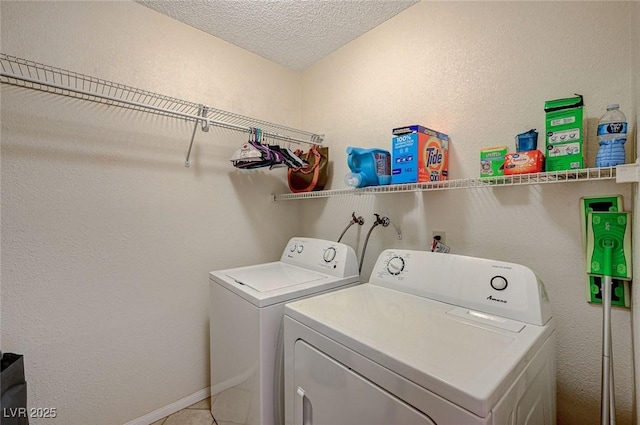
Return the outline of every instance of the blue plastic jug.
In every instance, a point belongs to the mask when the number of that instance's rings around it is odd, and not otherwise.
[[[347,147],[347,162],[351,172],[345,176],[345,183],[350,186],[358,187],[382,185],[387,185],[391,183],[391,154],[387,151],[375,148],[367,149],[352,147]]]

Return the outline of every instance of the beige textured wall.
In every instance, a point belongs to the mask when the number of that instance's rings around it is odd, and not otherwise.
[[[585,96],[589,163],[593,165],[597,146],[595,135],[596,122],[608,103],[618,102],[628,115],[637,101],[632,92],[632,41],[629,36],[633,5],[629,2],[420,2],[325,59],[303,74],[303,126],[323,129],[334,161],[332,188],[346,187],[342,181],[347,169],[344,151],[347,145],[390,148],[392,127],[418,123],[451,135],[450,176],[455,179],[479,176],[479,148],[505,144],[514,150],[513,135],[534,128],[544,133],[544,101],[581,94]],[[558,343],[558,423],[587,425],[599,423],[601,336],[601,309],[586,302],[585,264],[582,249],[579,208],[579,197],[621,193],[631,208],[630,186],[604,181],[547,185],[335,198],[301,201],[306,232],[323,237],[337,237],[353,210],[368,221],[359,231],[351,230],[344,239],[361,249],[374,212],[388,215],[402,230],[403,240],[396,239],[393,229],[375,228],[369,241],[362,279],[367,280],[377,255],[386,247],[427,249],[433,230],[443,230],[454,253],[505,260],[529,265],[546,283],[557,321]],[[631,424],[634,399],[630,310],[617,309],[613,312],[618,424]]]
[[[307,234],[335,240],[353,211],[365,216],[367,224],[344,239],[360,249],[375,211],[389,216],[404,232],[400,242],[392,229],[375,229],[369,243],[364,271],[366,280],[377,255],[385,247],[426,249],[432,230],[445,230],[453,252],[519,262],[531,266],[546,281],[558,321],[558,392],[560,424],[597,424],[600,350],[600,309],[586,303],[577,201],[580,196],[622,193],[630,206],[630,188],[606,182],[269,203],[266,194],[285,190],[281,172],[233,172],[226,160],[243,138],[225,131],[198,133],[192,169],[181,166],[191,132],[187,124],[2,86],[2,321],[1,348],[26,354],[31,407],[58,407],[59,418],[47,424],[121,424],[208,386],[207,293],[206,272],[212,269],[276,259],[285,240],[299,229],[299,208]],[[595,124],[607,103],[618,101],[624,111],[637,111],[638,82],[631,91],[632,74],[638,74],[638,29],[628,29],[639,16],[638,3],[423,2],[348,45],[302,75],[302,87],[298,75],[130,2],[0,2],[2,51],[216,107],[326,133],[334,164],[333,188],[343,187],[342,178],[347,169],[344,152],[346,145],[389,147],[391,127],[419,122],[452,135],[451,177],[476,177],[478,147],[511,143],[516,133],[544,125],[542,107],[544,100],[582,93],[586,99],[591,162],[595,151]],[[613,316],[619,423],[631,423],[633,395],[630,312],[616,309]]]
[[[227,160],[247,136],[221,129],[197,133],[191,168],[183,167],[192,128],[188,123],[2,85],[2,99],[2,350],[25,354],[30,407],[56,407],[57,419],[32,420],[32,424],[91,425],[122,424],[209,387],[208,278],[209,270],[276,260],[287,239],[298,231],[298,204],[270,202],[269,193],[285,191],[284,170],[236,172]],[[160,93],[291,126],[299,124],[300,75],[131,2],[0,2],[2,52]]]
[[[633,41],[632,48],[633,65],[632,72],[635,96],[635,115],[636,119],[633,128],[633,132],[636,138],[636,152],[640,152],[640,137],[638,137],[638,126],[640,123],[640,2],[634,2],[631,17],[630,33]],[[640,402],[640,383],[637,378],[640,370],[640,291],[635,290],[633,294],[633,330],[635,361],[635,401],[637,407]],[[634,209],[633,246],[635,247],[634,264],[634,276],[640,276],[640,251],[638,248],[640,244],[640,196],[637,184],[634,193],[635,200]],[[636,410],[635,415],[636,425],[638,422],[638,415]]]

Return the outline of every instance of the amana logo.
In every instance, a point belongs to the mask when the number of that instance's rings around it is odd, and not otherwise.
[[[507,301],[502,299],[495,298],[491,295],[487,297],[487,301],[488,300],[504,303],[507,303]]]

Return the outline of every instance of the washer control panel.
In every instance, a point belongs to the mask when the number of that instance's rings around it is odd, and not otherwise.
[[[358,275],[358,265],[355,251],[350,246],[340,243],[318,239],[310,238],[303,238],[295,237],[288,242],[281,257],[281,261],[309,269],[323,272],[338,277],[344,277]]]
[[[304,250],[304,244],[300,243],[301,244],[292,243],[294,244],[290,244],[289,248],[289,252],[296,254],[295,253],[301,254]]]
[[[549,300],[544,286],[532,270],[522,265],[486,259],[449,254],[407,250],[386,250],[381,253],[371,274],[370,283],[390,288],[454,305],[513,319],[543,325],[551,316]]]

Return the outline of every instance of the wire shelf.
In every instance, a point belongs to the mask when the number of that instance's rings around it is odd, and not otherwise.
[[[273,139],[298,143],[321,144],[324,136],[265,121],[175,98],[63,69],[0,53],[0,82],[3,83],[109,105],[201,123],[205,132],[209,125],[250,133],[253,128],[260,128],[265,136]]]
[[[418,192],[459,189],[476,189],[528,185],[591,181],[598,180],[616,180],[616,167],[604,167],[602,168],[592,168],[573,170],[556,171],[486,178],[459,179],[435,182],[414,183],[367,187],[361,188],[338,189],[314,192],[271,195],[274,201],[279,201],[314,198],[323,198],[339,196],[372,195],[389,193]]]

